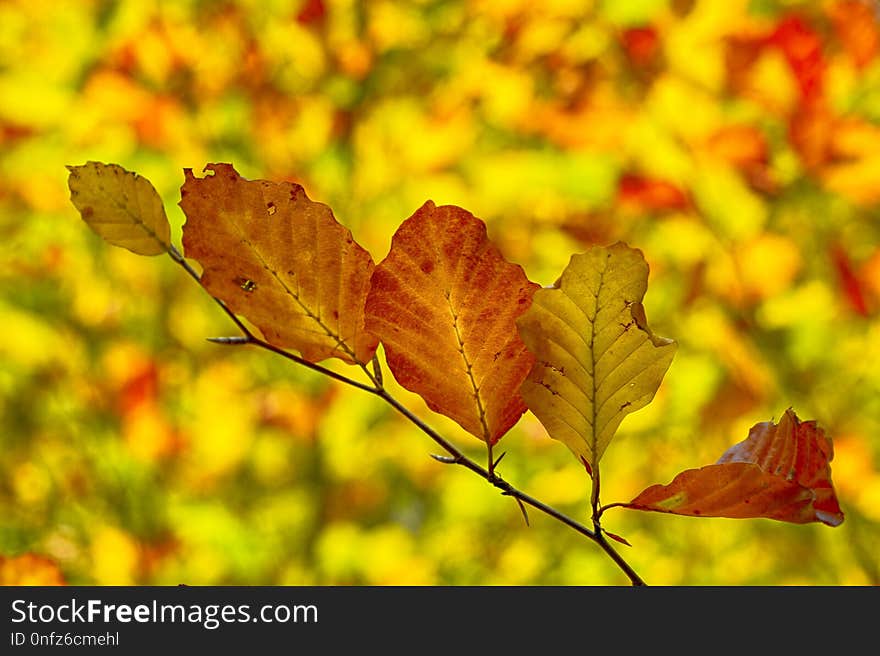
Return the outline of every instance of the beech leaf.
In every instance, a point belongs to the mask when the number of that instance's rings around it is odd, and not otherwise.
[[[452,418],[471,434],[492,445],[514,425],[526,408],[518,391],[534,360],[517,333],[515,319],[528,308],[537,285],[529,282],[521,266],[507,262],[488,238],[485,223],[457,206],[438,206],[429,200],[401,225],[393,237],[390,252],[376,268],[366,306],[366,328],[381,338],[390,370],[403,387],[420,395],[431,409]]]
[[[728,449],[715,464],[698,469],[687,470],[677,475],[670,484],[650,486],[625,506],[633,509],[693,516],[739,518],[766,518],[795,523],[821,522],[835,527],[845,520],[833,488],[830,465],[833,455],[832,441],[814,421],[800,421],[792,409],[788,409],[778,424],[763,422],[753,426],[747,439]]]
[[[137,254],[151,256],[168,252],[170,245],[170,227],[161,198],[151,183],[137,173],[131,172],[116,164],[107,164],[91,161],[83,165],[67,167],[70,172],[68,180],[71,201],[90,228],[112,245],[125,248]]]
[[[521,336],[537,360],[520,390],[529,408],[538,418],[551,436],[567,445],[591,475],[624,417],[648,404],[653,398],[678,346],[675,341],[655,336],[648,327],[642,303],[647,288],[648,266],[640,251],[619,242],[609,247],[594,247],[585,253],[574,255],[554,286],[536,291],[531,307],[517,322]]]
[[[376,349],[377,339],[364,330],[364,304],[375,265],[370,254],[353,240],[350,230],[337,222],[328,206],[309,199],[300,184],[243,179],[230,164],[208,164],[204,169],[212,173],[199,179],[187,168],[179,202],[187,218],[183,231],[184,254],[203,265],[202,284],[209,292],[259,328],[267,342],[280,347],[296,349],[311,363],[334,356],[348,363],[367,364]]]

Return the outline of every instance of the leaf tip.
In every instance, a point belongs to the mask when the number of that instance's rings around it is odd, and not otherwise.
[[[621,536],[617,535],[606,530],[602,529],[603,533],[610,538],[615,541],[625,545],[632,548],[632,544],[627,540]]]
[[[816,509],[815,512],[815,517],[821,522],[831,527],[836,527],[840,525],[844,522],[845,517],[843,511],[832,512]]]
[[[593,476],[592,468],[589,463],[583,456],[579,456],[579,458],[585,469],[589,477],[592,478]]]

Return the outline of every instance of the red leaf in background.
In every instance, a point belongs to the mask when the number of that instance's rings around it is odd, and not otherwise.
[[[19,124],[0,119],[0,147],[11,146],[18,142],[32,137],[37,134],[37,130],[30,126]]]
[[[326,15],[326,6],[324,0],[306,0],[298,13],[296,18],[299,23],[303,25],[310,25],[314,23],[323,21]]]
[[[624,30],[621,36],[621,42],[629,60],[635,67],[648,67],[655,62],[660,52],[660,40],[658,32],[654,27],[648,26],[644,27],[636,27]]]
[[[831,479],[830,461],[833,457],[832,443],[815,421],[801,422],[792,410],[788,409],[778,424],[763,421],[752,428],[747,439],[728,449],[714,465],[685,471],[677,475],[670,484],[650,486],[624,507],[647,511],[663,512],[680,515],[737,518],[766,518],[795,523],[821,522],[833,527],[843,523],[844,516],[838,504]]]
[[[847,252],[837,243],[830,248],[830,256],[837,272],[841,290],[850,307],[860,316],[867,317],[869,313],[861,282],[855,272]]]
[[[792,15],[782,19],[770,37],[770,43],[778,47],[785,57],[797,81],[802,97],[807,100],[814,99],[822,95],[825,64],[822,48],[822,40],[813,28],[800,16]]]
[[[623,174],[618,182],[618,203],[639,211],[682,210],[690,208],[690,202],[685,192],[668,181],[646,177],[635,174]]]
[[[862,0],[845,0],[831,5],[828,10],[833,23],[837,38],[843,48],[858,68],[862,69],[869,65],[876,56],[880,47],[880,24],[878,24],[878,8],[876,3]]]
[[[139,406],[156,403],[158,398],[159,374],[155,361],[149,360],[140,365],[123,383],[119,391],[119,405],[121,414],[126,415],[131,413]]]

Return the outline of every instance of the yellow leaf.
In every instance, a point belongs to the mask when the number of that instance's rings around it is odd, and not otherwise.
[[[87,224],[110,244],[125,248],[137,254],[150,256],[165,253],[170,249],[170,228],[160,196],[148,180],[115,164],[105,164],[91,161],[84,165],[67,167],[70,172],[68,182],[71,193],[71,201]]]
[[[552,438],[562,441],[594,470],[624,417],[648,404],[653,398],[677,348],[675,341],[653,335],[648,327],[641,302],[647,289],[648,267],[641,252],[622,243],[608,247],[594,247],[584,254],[574,255],[554,287],[537,290],[530,308],[517,322],[523,341],[537,359],[520,391],[527,405],[543,424]]]

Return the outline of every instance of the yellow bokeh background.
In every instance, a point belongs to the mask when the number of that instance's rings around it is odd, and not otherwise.
[[[834,439],[833,478],[846,520],[839,528],[758,520],[698,519],[612,509],[602,522],[634,546],[619,548],[647,583],[671,585],[877,585],[880,580],[880,11],[868,0],[668,0],[612,1],[433,0],[41,1],[0,2],[0,324],[0,583],[322,585],[619,585],[628,581],[597,546],[535,511],[526,527],[517,505],[468,471],[431,460],[438,447],[379,400],[261,351],[219,346],[204,338],[235,333],[233,324],[169,258],[144,258],[109,246],[87,228],[70,203],[65,165],[113,161],[148,178],[162,195],[178,245],[184,218],[177,204],[184,169],[231,161],[244,177],[299,181],[312,198],[326,203],[379,262],[397,226],[426,200],[461,205],[486,221],[491,239],[538,284],[552,284],[574,252],[620,240],[642,249],[652,268],[645,308],[654,331],[679,341],[678,353],[653,404],[626,419],[602,462],[603,502],[627,501],[645,487],[714,461],[753,426],[793,407],[802,419],[816,419]],[[587,523],[589,482],[581,466],[527,413],[496,449],[508,451],[499,471],[511,483]],[[392,387],[403,403],[482,463],[482,444],[404,390]]]

